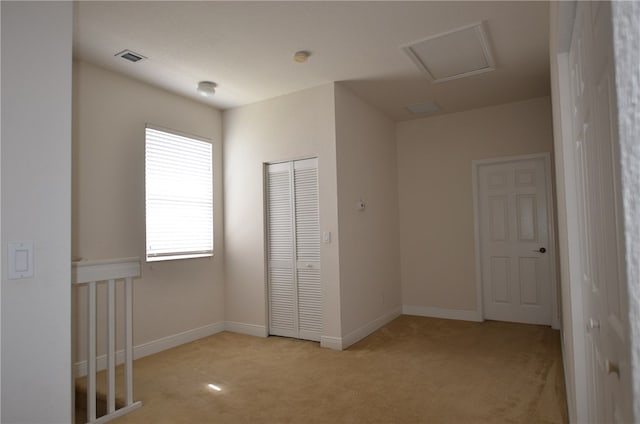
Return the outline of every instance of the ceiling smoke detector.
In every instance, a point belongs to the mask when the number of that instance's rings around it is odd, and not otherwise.
[[[144,59],[146,59],[146,57],[140,54],[134,52],[130,50],[124,50],[120,52],[119,52],[114,55],[122,58],[134,63]]]
[[[299,51],[294,54],[294,61],[298,63],[303,63],[307,61],[310,56],[310,52],[306,51]]]
[[[215,93],[215,89],[217,86],[217,84],[213,82],[209,81],[200,81],[198,84],[197,91],[199,94],[205,97],[210,97],[214,95]]]
[[[484,23],[480,22],[475,24],[432,36],[401,47],[404,51],[427,77],[434,82],[441,82],[495,70],[495,64],[489,46]]]

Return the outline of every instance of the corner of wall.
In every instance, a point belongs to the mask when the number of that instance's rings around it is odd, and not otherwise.
[[[262,325],[249,324],[245,323],[230,321],[224,321],[224,330],[227,331],[236,333],[249,335],[263,338],[268,337],[269,334],[266,326]]]
[[[337,188],[340,253],[340,291],[343,345],[348,346],[358,337],[358,329],[367,327],[369,322],[374,322],[390,308],[400,308],[400,269],[398,219],[397,190],[397,171],[395,137],[395,125],[391,119],[340,83],[335,83],[336,144],[336,168],[338,184]],[[364,207],[356,206],[362,202]]]
[[[374,332],[395,319],[401,315],[402,311],[400,307],[396,307],[379,316],[366,324],[349,333],[340,339],[341,350],[346,349]]]

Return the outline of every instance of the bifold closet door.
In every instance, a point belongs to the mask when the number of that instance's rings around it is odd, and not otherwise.
[[[269,334],[319,341],[322,330],[322,310],[320,276],[320,243],[317,158],[266,165],[267,193],[268,285],[269,297]]]

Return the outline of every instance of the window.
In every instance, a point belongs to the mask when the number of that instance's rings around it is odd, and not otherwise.
[[[146,261],[156,261],[213,256],[213,168],[212,143],[208,140],[195,138],[147,126],[145,136],[145,192],[146,214]]]

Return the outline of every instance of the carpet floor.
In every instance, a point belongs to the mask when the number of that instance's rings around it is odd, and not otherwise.
[[[261,338],[225,332],[134,361],[134,399],[144,401],[142,408],[114,421],[118,424],[137,423],[479,423],[567,423],[567,417],[559,332],[548,327],[489,321],[478,323],[409,316],[402,316],[343,352],[320,348],[317,343],[277,337]],[[212,390],[207,384],[219,385],[221,391]]]

